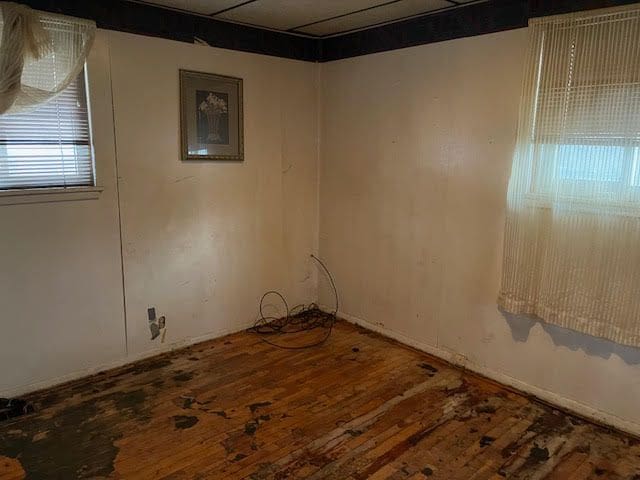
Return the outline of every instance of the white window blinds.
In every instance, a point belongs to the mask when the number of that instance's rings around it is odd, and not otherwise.
[[[498,304],[510,313],[534,315],[547,322],[624,344],[640,347],[640,7],[636,5],[532,20],[529,28],[531,36],[524,82],[517,141],[508,193],[502,283]]]
[[[52,99],[24,113],[0,115],[0,189],[51,187],[94,186],[94,173],[85,75],[83,71],[65,90]]]
[[[537,68],[530,112],[532,177],[531,192],[548,196],[570,198],[581,197],[587,201],[601,200],[626,206],[640,199],[639,152],[640,146],[640,52],[637,41],[640,37],[639,11],[613,11],[603,14],[545,19],[532,25],[538,52],[535,64]]]

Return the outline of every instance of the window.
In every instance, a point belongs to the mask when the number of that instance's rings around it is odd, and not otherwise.
[[[498,303],[506,312],[536,316],[546,322],[627,345],[640,347],[640,9],[635,5],[530,20],[530,42],[525,71],[517,140],[507,198],[502,283]]]
[[[49,101],[23,113],[0,115],[0,190],[51,187],[64,187],[95,186],[95,179],[85,72],[83,72],[61,93]]]
[[[546,196],[553,195],[556,199],[581,197],[593,201],[627,203],[640,201],[640,66],[639,48],[634,42],[640,33],[637,13],[621,14],[612,13],[598,18],[586,17],[569,20],[550,21],[537,35],[535,73],[528,152],[531,172],[529,189],[531,193]]]
[[[631,202],[640,197],[640,148],[632,146],[607,145],[570,144],[542,144],[534,146],[535,154],[539,159],[532,187],[533,192],[545,196],[557,194],[560,198],[577,198],[581,197],[605,201],[620,201]]]

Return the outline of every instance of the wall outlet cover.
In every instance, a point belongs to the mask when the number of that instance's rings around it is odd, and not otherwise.
[[[151,340],[153,340],[159,336],[160,334],[160,329],[156,323],[154,322],[155,323],[150,323],[149,327],[151,332]]]

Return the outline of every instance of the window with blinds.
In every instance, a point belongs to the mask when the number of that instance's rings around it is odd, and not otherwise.
[[[544,194],[555,193],[561,196],[636,202],[640,199],[640,50],[634,40],[640,36],[640,25],[637,12],[625,13],[613,13],[595,18],[588,17],[565,20],[550,21],[535,32],[538,50],[536,88],[533,104],[530,150],[532,161],[532,192]]]
[[[507,198],[502,284],[498,304],[510,314],[536,316],[545,322],[622,344],[640,346],[640,121],[640,3],[627,6],[530,20],[530,40],[525,71],[517,140]]]
[[[95,179],[85,73],[83,71],[63,92],[49,101],[25,113],[0,115],[0,189],[20,189],[29,188],[95,186]]]

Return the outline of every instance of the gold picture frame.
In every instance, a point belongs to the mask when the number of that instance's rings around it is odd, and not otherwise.
[[[243,106],[243,82],[241,78],[180,69],[180,120],[182,161],[212,160],[217,161],[244,161]]]

